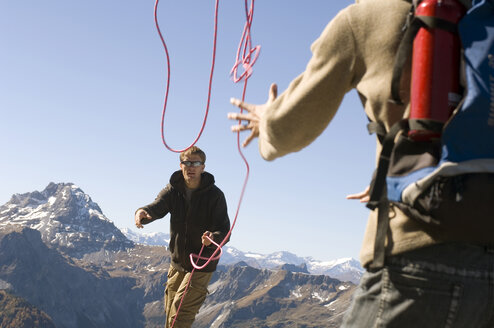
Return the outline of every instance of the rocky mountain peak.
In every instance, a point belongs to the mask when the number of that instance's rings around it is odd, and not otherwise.
[[[125,249],[133,244],[121,232],[103,213],[100,207],[86,194],[78,187],[72,183],[55,183],[51,182],[43,191],[37,191],[21,194],[16,194],[11,197],[10,201],[0,207],[0,226],[17,225],[28,227],[39,231],[45,243],[75,257],[81,257],[88,253],[97,252],[103,249]]]

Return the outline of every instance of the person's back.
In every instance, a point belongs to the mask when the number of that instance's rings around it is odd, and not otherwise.
[[[356,59],[354,72],[355,88],[358,92],[365,110],[366,114],[371,121],[382,123],[387,130],[404,117],[409,109],[410,89],[410,64],[406,65],[402,75],[400,93],[404,105],[397,105],[391,101],[391,83],[397,50],[403,36],[411,6],[411,1],[397,0],[363,0],[339,13],[348,20],[352,32],[353,40],[356,45],[354,53]],[[434,244],[438,242],[432,238],[433,233],[430,228],[408,217],[398,209],[394,207],[388,237],[393,238],[388,243],[387,254],[397,254]],[[377,218],[377,211],[373,211],[368,221],[360,256],[363,267],[368,266],[373,259],[374,253],[374,240],[376,236]],[[381,149],[380,144],[377,141],[376,159]]]
[[[400,106],[388,101],[391,97],[391,82],[395,56],[411,6],[411,1],[397,0],[362,0],[341,11],[328,25],[317,41],[312,46],[313,56],[305,72],[292,82],[286,91],[269,106],[260,121],[259,145],[261,154],[265,159],[270,160],[301,149],[309,144],[323,132],[336,112],[345,94],[353,88],[357,90],[365,110],[365,114],[373,121],[382,122],[387,129],[402,118],[408,108],[410,72],[409,64],[403,74],[401,95],[405,105]],[[394,218],[391,223],[392,248],[388,249],[388,253],[399,253],[431,244],[435,242],[420,224],[410,219],[397,210]],[[361,254],[361,262],[365,267],[373,260],[373,245],[377,217],[374,211],[368,223]],[[381,148],[377,143],[377,154]],[[303,120],[299,119],[303,112]]]

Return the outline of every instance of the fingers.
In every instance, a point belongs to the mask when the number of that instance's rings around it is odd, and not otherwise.
[[[359,200],[361,203],[365,203],[369,201],[370,197],[367,195],[353,194],[355,195],[349,195],[345,198],[351,200]]]
[[[352,194],[354,195],[350,195],[346,196],[346,199],[356,199],[360,201],[362,203],[366,203],[370,200],[370,196],[365,194]]]
[[[141,218],[140,220],[140,212],[137,212],[135,215],[135,224],[137,228],[141,228],[142,226],[142,224],[140,222]]]
[[[208,231],[207,231],[203,233],[202,238],[202,242],[205,246],[209,246],[212,243],[210,239],[212,239],[212,233]]]
[[[361,203],[365,203],[369,201],[370,200],[369,189],[370,191],[370,186],[367,186],[364,191],[360,192],[361,193],[351,194],[346,196],[346,199],[356,199],[360,200]]]
[[[250,112],[254,110],[256,105],[246,103],[240,100],[235,98],[231,98],[230,101],[230,103],[237,107],[244,109]]]
[[[138,213],[138,214],[140,218],[144,218],[151,219],[152,218],[147,211],[143,210],[140,210]]]
[[[244,131],[250,129],[250,126],[248,124],[245,124],[241,125],[236,125],[231,127],[231,131],[234,132],[239,132]]]
[[[252,132],[245,140],[242,145],[242,147],[246,147],[256,136],[254,132]]]
[[[360,199],[364,197],[365,195],[365,193],[363,192],[360,193],[352,194],[346,196],[346,199]]]
[[[242,144],[242,147],[246,147],[251,141],[259,135],[259,129],[257,124],[249,120],[249,123],[231,126],[231,131],[234,132],[239,132],[249,130],[251,130],[251,133],[245,140]],[[239,114],[235,113],[231,113],[227,116],[232,119],[244,120],[248,120],[246,115]]]
[[[236,113],[228,113],[227,117],[229,118],[227,119],[238,120],[245,120],[250,121],[252,118],[250,114]]]
[[[366,196],[361,199],[360,200],[361,203],[365,203],[369,202],[370,198],[370,196],[366,195],[368,196]]]
[[[137,228],[143,228],[141,221],[143,218],[152,219],[152,218],[145,210],[141,209],[135,214],[135,223]]]
[[[277,88],[277,84],[273,83],[272,83],[270,87],[268,98],[268,101],[269,103],[274,101],[277,97],[278,90]]]

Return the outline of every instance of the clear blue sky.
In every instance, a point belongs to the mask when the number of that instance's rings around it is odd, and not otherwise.
[[[9,0],[0,2],[0,148],[0,204],[7,202],[12,194],[42,190],[51,182],[73,182],[89,194],[116,226],[134,228],[133,217],[135,209],[150,202],[167,182],[171,173],[178,168],[178,155],[167,150],[161,143],[160,124],[165,82],[165,55],[154,25],[152,0],[20,1]],[[368,212],[361,203],[345,200],[345,195],[360,191],[368,184],[373,170],[375,139],[366,132],[366,118],[355,91],[347,95],[337,115],[329,127],[313,144],[301,151],[270,162],[260,159],[255,140],[244,152],[251,166],[251,173],[231,244],[241,250],[265,253],[284,250],[322,260],[358,256]],[[172,77],[165,132],[168,143],[182,149],[192,142],[201,124],[206,102],[212,46],[214,0],[160,1],[159,19],[171,57]],[[311,55],[310,46],[333,16],[352,1],[346,0],[257,0],[252,31],[253,42],[263,47],[248,86],[247,101],[264,104],[270,83],[277,82],[281,91],[302,71]],[[220,1],[218,45],[210,114],[205,131],[198,144],[208,155],[206,170],[214,174],[218,185],[226,195],[232,221],[246,172],[236,147],[236,135],[230,132],[231,122],[226,119],[226,113],[237,110],[229,104],[229,97],[241,97],[242,86],[231,81],[229,73],[234,61],[244,22],[244,0]],[[168,231],[168,217],[145,227],[144,232]]]

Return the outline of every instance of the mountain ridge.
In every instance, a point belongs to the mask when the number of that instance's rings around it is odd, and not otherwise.
[[[40,231],[44,241],[63,252],[77,258],[84,258],[98,262],[104,255],[101,250],[124,250],[135,243],[168,247],[169,235],[161,232],[141,233],[126,228],[120,229],[104,215],[99,205],[95,202],[76,185],[72,183],[51,183],[43,190],[20,194],[14,194],[8,202],[0,207],[0,227],[10,224],[22,225]],[[300,257],[295,254],[285,251],[279,251],[268,254],[241,251],[234,247],[226,245],[220,260],[220,264],[229,265],[242,261],[253,267],[275,269],[287,264],[299,267],[305,263],[310,274],[324,274],[340,279],[358,283],[364,271],[359,262],[352,258],[342,258],[331,261],[322,261],[309,257]]]
[[[308,273],[317,275],[321,274],[330,276],[342,280],[347,280],[357,284],[365,270],[360,266],[360,262],[350,257],[336,259],[331,261],[323,261],[317,260],[311,257],[300,257],[288,251],[279,251],[268,254],[264,254],[251,252],[244,252],[232,246],[226,245],[223,248],[223,253],[219,263],[225,265],[231,265],[239,262],[243,262],[253,267],[262,269],[263,268],[273,269],[282,267],[286,265],[291,265],[295,267],[299,267],[305,264],[307,268]],[[153,232],[149,233],[137,232],[127,228],[121,229],[121,232],[128,238],[134,242],[146,245],[156,245],[168,247],[169,239],[169,234],[161,232]]]
[[[56,326],[71,328],[86,327],[140,327],[153,328],[162,327],[164,322],[163,295],[171,256],[165,247],[146,245],[131,241],[103,213],[97,204],[76,185],[69,183],[55,184],[51,182],[45,190],[15,195],[4,205],[0,206],[0,288],[24,300],[49,316]],[[277,252],[268,257],[273,268],[256,268],[245,262],[220,264],[213,276],[209,289],[209,294],[192,328],[214,327],[219,328],[290,327],[337,327],[341,321],[341,315],[348,306],[355,284],[325,275],[308,274],[305,262],[299,265],[286,263],[283,259],[292,257],[291,263],[299,260],[297,256],[287,252]],[[230,253],[244,256],[252,263],[254,257],[258,266],[261,257],[253,253],[244,253],[232,248]]]

